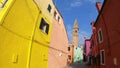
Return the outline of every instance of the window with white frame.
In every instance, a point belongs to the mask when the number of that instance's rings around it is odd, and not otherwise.
[[[48,34],[49,30],[49,24],[42,18],[39,28],[45,33]]]
[[[100,56],[101,62],[100,60],[102,66],[103,65],[105,64],[105,54],[104,50],[100,50]]]
[[[54,11],[54,16],[55,20],[58,20],[58,15],[56,11]]]
[[[99,43],[103,42],[103,37],[101,27],[98,31],[98,33]]]
[[[58,12],[54,11],[54,17],[56,20],[57,13]]]
[[[56,11],[54,11],[54,17],[59,24],[60,24],[60,18]]]
[[[58,23],[60,23],[60,17],[58,15]]]

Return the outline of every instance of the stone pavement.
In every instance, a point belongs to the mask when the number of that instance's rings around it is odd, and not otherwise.
[[[65,67],[66,68],[94,68],[92,66],[88,65],[85,63],[74,63]]]

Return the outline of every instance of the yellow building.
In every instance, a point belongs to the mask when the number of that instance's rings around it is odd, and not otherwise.
[[[55,6],[52,0],[34,0],[35,2],[42,11],[42,13],[46,15],[49,20],[50,18],[51,23],[53,19],[53,17]]]
[[[52,28],[51,22],[50,15],[45,14],[47,11],[47,9],[45,13],[45,11],[42,10],[43,8],[39,6],[36,2],[37,1],[31,0],[0,0],[0,68],[48,68],[48,49],[50,42],[51,26]],[[39,2],[42,3],[44,2]],[[49,7],[48,10],[50,9]]]
[[[56,8],[52,0],[0,0],[0,68],[50,68],[58,66],[58,68],[60,68],[66,65],[67,57],[66,50],[67,52],[67,46],[68,40],[66,31],[63,19],[59,12]],[[55,11],[56,11],[58,16],[55,19]],[[59,62],[53,59],[57,57],[57,59],[59,59]],[[57,32],[58,34],[59,30],[60,32],[58,35],[54,36],[56,33]],[[56,54],[54,58],[51,52],[54,54]],[[60,67],[59,64],[58,64],[60,61],[61,65]],[[52,50],[55,50],[56,48],[56,51],[52,52]],[[51,66],[51,62],[53,61],[53,64]],[[57,42],[54,38],[58,39]],[[54,25],[53,27],[52,29],[52,25]],[[60,43],[59,44],[59,45],[56,44]],[[54,63],[57,63],[56,65]],[[49,38],[52,37],[51,39]],[[56,28],[57,26],[57,30]],[[55,40],[55,44],[54,42]],[[55,47],[56,46],[58,47]]]
[[[62,17],[62,16],[59,11],[54,4],[53,0],[43,0],[45,1],[41,0],[35,0],[36,3],[40,9],[41,9],[42,13],[46,15],[49,20],[50,18],[50,20],[52,23],[51,35],[49,48],[48,51],[49,51],[48,54],[48,68],[62,68],[66,66],[67,64],[67,52],[68,40],[67,33],[65,28],[64,21]]]

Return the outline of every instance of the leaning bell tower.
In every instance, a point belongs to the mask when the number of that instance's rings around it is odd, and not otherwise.
[[[73,32],[72,39],[72,43],[73,45],[78,47],[78,36],[79,32],[78,34],[79,31],[78,22],[76,18],[74,22]]]

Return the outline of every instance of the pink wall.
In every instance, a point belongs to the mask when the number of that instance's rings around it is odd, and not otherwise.
[[[49,48],[49,56],[48,59],[49,57],[48,63],[49,61],[48,65],[49,67],[47,68],[64,68],[66,66],[67,62],[67,51],[68,43],[68,39],[65,27],[64,22],[62,18],[59,14],[58,11],[57,13],[60,18],[60,22],[58,22],[55,18],[53,19],[51,36],[50,45],[51,48]],[[60,55],[61,53],[61,57]]]
[[[91,43],[90,45],[90,40],[86,40],[85,42],[86,46],[86,56],[88,56],[90,52],[90,47]]]

